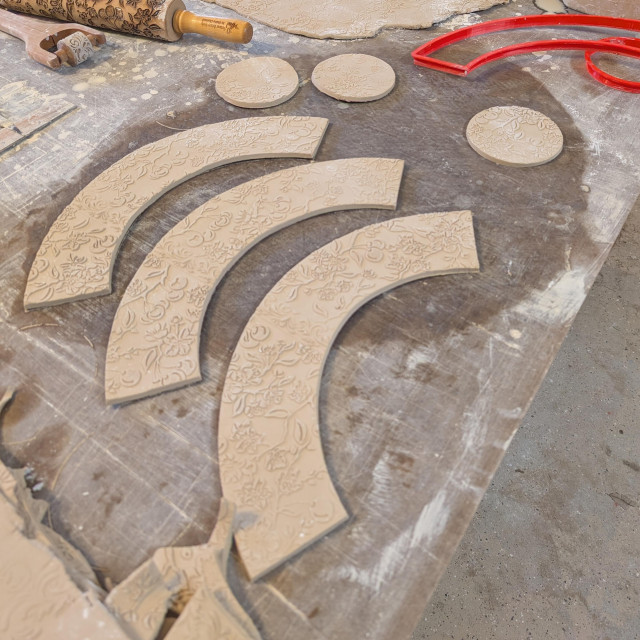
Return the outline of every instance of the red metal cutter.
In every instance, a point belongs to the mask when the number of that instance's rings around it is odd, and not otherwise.
[[[415,64],[456,75],[465,76],[475,69],[490,62],[515,55],[550,50],[577,50],[584,51],[588,72],[599,82],[613,88],[634,93],[640,93],[640,83],[620,78],[607,73],[598,68],[591,57],[595,53],[608,53],[640,59],[640,39],[628,37],[608,37],[600,40],[564,39],[533,41],[511,45],[487,53],[463,65],[437,59],[430,56],[435,52],[445,47],[479,35],[523,28],[559,26],[572,27],[597,27],[636,32],[640,32],[640,20],[599,16],[568,14],[570,15],[532,15],[496,20],[465,27],[439,37],[421,46],[411,53]]]

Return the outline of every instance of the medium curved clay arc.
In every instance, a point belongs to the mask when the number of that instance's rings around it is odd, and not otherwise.
[[[30,270],[24,298],[25,310],[48,306],[110,293],[113,266],[118,249],[130,225],[147,207],[169,190],[190,178],[217,167],[234,162],[260,158],[287,157],[314,158],[329,121],[323,118],[278,116],[232,120],[191,129],[144,146],[121,159],[87,185],[64,210],[53,224],[42,243]]]
[[[278,230],[300,220],[332,211],[361,208],[395,209],[403,170],[403,161],[383,158],[353,158],[303,165],[270,174],[240,185],[212,199],[191,213],[164,236],[148,255],[126,290],[115,316],[107,350],[105,376],[105,395],[108,403],[122,402],[181,387],[200,380],[199,351],[200,332],[206,309],[216,287],[229,268],[257,242]]]
[[[383,292],[413,279],[478,270],[471,211],[414,215],[372,225],[335,240],[311,254],[287,273],[267,294],[247,324],[233,354],[225,382],[219,416],[219,461],[223,495],[237,505],[239,522],[246,523],[235,534],[236,544],[251,580],[259,578],[345,521],[348,516],[333,486],[324,461],[318,426],[320,385],[324,364],[334,339],[349,317],[362,305]]]

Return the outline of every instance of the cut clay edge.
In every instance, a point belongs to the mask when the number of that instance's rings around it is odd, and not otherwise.
[[[299,83],[291,92],[283,97],[278,98],[268,102],[253,106],[249,106],[245,103],[243,103],[232,98],[227,95],[223,95],[217,91],[216,92],[218,96],[226,102],[232,105],[245,109],[261,109],[274,107],[284,103],[293,98],[300,89]]]
[[[375,158],[352,158],[335,161],[327,161],[314,164],[315,168],[323,164],[331,165],[337,162],[351,163],[361,160],[389,160],[389,163],[399,163],[400,169],[392,206],[378,202],[366,203],[358,203],[351,205],[331,205],[307,212],[303,216],[290,220],[283,221],[257,237],[250,243],[241,248],[241,252],[232,258],[224,267],[209,290],[202,306],[197,333],[197,353],[200,354],[200,342],[203,324],[208,306],[219,284],[233,266],[249,251],[264,239],[291,225],[304,220],[331,212],[364,209],[396,210],[405,161],[397,159]],[[201,381],[202,377],[199,356],[196,361],[196,369],[193,374],[184,379],[164,385],[149,387],[141,391],[126,395],[109,395],[105,385],[105,400],[107,404],[114,405],[133,401],[181,388]],[[234,188],[243,188],[252,183],[260,184],[264,179],[272,178],[279,173],[291,172],[290,168],[255,179],[249,183],[244,183]],[[196,216],[200,210],[209,205],[209,201],[191,213],[186,217]],[[114,317],[117,317],[120,307],[126,300],[127,291],[125,291]],[[153,256],[153,250],[145,257],[145,262]],[[109,371],[107,362],[105,369],[105,375]],[[107,352],[111,343],[111,334],[110,334]],[[161,241],[171,234],[170,230]],[[137,273],[132,277],[131,282],[137,277]]]
[[[360,35],[346,35],[342,33],[337,33],[327,30],[320,34],[293,27],[289,29],[284,29],[282,24],[278,24],[256,15],[239,11],[238,7],[230,0],[204,0],[231,10],[247,18],[255,21],[267,26],[295,35],[299,35],[315,39],[324,40],[332,39],[337,40],[354,40],[366,38],[374,38],[384,31],[390,29],[399,29],[418,30],[430,28],[439,25],[456,16],[463,15],[463,12],[453,11],[446,17],[436,19],[428,24],[402,23],[387,23],[366,34]],[[496,6],[510,3],[514,0],[494,0],[494,4],[489,6],[482,6],[476,9],[470,10],[465,10],[464,13],[469,13],[473,11],[486,11]]]
[[[28,302],[29,286],[31,279],[31,270],[28,278],[24,298],[24,307],[25,311],[69,303],[81,300],[110,294],[112,290],[112,279],[114,265],[121,245],[129,229],[135,220],[150,206],[169,191],[192,178],[224,165],[247,160],[278,158],[291,158],[314,159],[326,132],[329,122],[327,118],[313,117],[306,117],[310,121],[315,121],[323,127],[317,132],[317,138],[311,141],[308,152],[276,152],[249,154],[229,160],[224,160],[202,167],[170,185],[165,189],[153,196],[132,214],[113,248],[110,260],[108,276],[108,281],[102,288],[73,296],[36,302]],[[79,195],[101,178],[102,173],[82,189]],[[229,121],[196,127],[192,131],[225,123]],[[164,143],[172,136],[155,141]],[[255,120],[266,120],[271,117],[256,117]],[[147,148],[157,143],[151,143],[135,151]],[[118,160],[115,164],[125,160],[130,154]],[[38,250],[33,262],[37,261],[40,250]],[[111,165],[106,171],[111,170]]]
[[[356,312],[373,299],[391,290],[408,283],[432,277],[477,272],[480,268],[477,247],[468,267],[443,270],[414,275],[387,284],[382,288],[371,292],[365,297],[357,301],[355,307],[351,308],[343,318],[329,341],[322,360],[316,382],[315,398],[318,409],[324,370],[334,342],[346,324]],[[328,481],[327,488],[336,498],[343,513],[326,525],[324,529],[314,536],[310,537],[289,554],[257,569],[249,566],[245,560],[243,552],[242,528],[234,533],[236,547],[251,582],[255,582],[314,544],[346,522],[349,516],[333,484],[325,461],[325,470]],[[359,229],[345,236],[340,237],[334,242],[343,241],[362,232],[366,229],[385,225],[403,218],[398,218]],[[473,225],[473,213],[469,210],[445,212],[451,214],[468,214],[470,229],[476,248],[477,244]],[[219,470],[223,497],[225,494],[225,468],[219,459]],[[310,259],[320,251],[327,249],[332,243],[328,243],[312,253],[291,269],[297,269],[301,263]],[[219,446],[222,441],[220,434],[223,404],[221,402],[219,415],[218,438]],[[236,503],[237,512],[242,513],[242,505]],[[316,427],[319,431],[319,411],[316,417]],[[267,294],[254,314],[258,311],[269,295]],[[243,335],[246,328],[252,321],[253,315],[243,330]],[[436,212],[428,214],[417,214],[427,216],[444,212]],[[324,461],[324,451],[320,452]],[[274,287],[279,286],[280,280]]]
[[[536,162],[523,164],[521,163],[513,163],[500,160],[492,156],[473,143],[469,138],[465,138],[470,147],[480,156],[498,165],[507,167],[520,168],[532,168],[544,165],[553,161],[559,157],[564,149],[564,145],[558,149],[558,152],[552,157]]]
[[[317,90],[326,95],[336,100],[343,102],[355,104],[360,103],[373,102],[382,99],[391,93],[396,86],[397,82],[397,76],[393,84],[389,89],[384,92],[371,97],[369,97],[362,99],[354,99],[352,98],[348,99],[326,88],[320,88],[313,80],[313,75],[312,77],[312,83]]]

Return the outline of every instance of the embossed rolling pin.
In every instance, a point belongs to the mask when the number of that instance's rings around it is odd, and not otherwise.
[[[186,9],[182,0],[142,0],[138,2],[114,2],[110,0],[66,0],[62,3],[58,0],[0,0],[0,6],[14,11],[66,21],[72,21],[90,26],[169,41],[177,41],[185,33],[196,33],[219,40],[237,43],[248,43],[254,34],[251,24],[245,21],[195,15]]]

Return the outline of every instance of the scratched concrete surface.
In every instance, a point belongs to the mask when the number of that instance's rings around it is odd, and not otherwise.
[[[640,201],[634,208],[514,440],[414,634],[412,640],[511,640],[515,638],[583,640],[637,640],[640,636],[640,314]]]
[[[266,640],[398,639],[410,635],[589,289],[640,192],[635,131],[640,117],[638,97],[608,90],[590,79],[578,54],[532,56],[500,63],[465,80],[414,67],[408,53],[427,39],[476,16],[428,31],[389,31],[374,39],[353,42],[309,41],[257,25],[253,47],[235,48],[189,37],[173,45],[113,35],[90,63],[58,73],[23,64],[23,44],[0,34],[0,83],[25,82],[42,94],[56,94],[77,104],[78,109],[0,158],[0,272],[0,381],[21,389],[4,415],[1,455],[13,466],[30,464],[51,506],[51,524],[83,551],[104,577],[118,583],[159,545],[200,543],[209,537],[220,498],[215,429],[218,401],[232,348],[255,305],[286,270],[317,247],[357,227],[398,215],[470,207],[474,210],[482,272],[414,283],[373,301],[347,324],[336,342],[323,377],[321,427],[329,468],[351,514],[350,522],[257,584],[248,585],[237,557],[230,569],[233,585]],[[202,343],[203,383],[121,407],[105,407],[102,385],[105,348],[116,304],[144,255],[172,225],[210,197],[238,183],[300,162],[265,160],[225,167],[188,182],[157,201],[130,230],[116,263],[114,295],[25,314],[21,306],[26,274],[47,228],[83,185],[130,150],[184,128],[224,119],[277,113],[326,116],[332,123],[317,159],[379,154],[407,160],[398,212],[343,211],[288,228],[255,248],[227,277],[209,306]],[[476,155],[464,142],[464,125],[481,108],[512,103],[539,109],[557,121],[565,135],[565,152],[549,166],[520,170],[494,165]],[[248,112],[223,104],[212,85],[221,67],[249,53],[283,56],[295,64],[303,85],[296,97],[272,111]],[[365,52],[390,60],[398,75],[397,89],[378,103],[346,106],[318,93],[308,81],[314,66],[329,54]],[[484,20],[535,10],[530,2],[516,2],[483,14]],[[189,6],[210,14],[218,9],[192,0]],[[470,44],[450,56],[469,56]],[[505,44],[493,36],[484,46]]]

